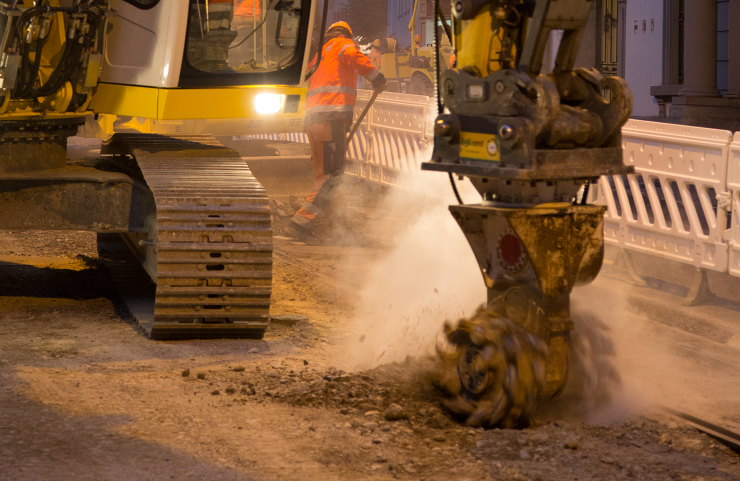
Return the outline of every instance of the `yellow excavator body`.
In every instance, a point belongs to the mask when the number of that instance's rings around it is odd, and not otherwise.
[[[151,338],[165,339],[261,337],[268,325],[272,274],[272,239],[270,211],[266,193],[238,153],[219,144],[215,133],[256,134],[302,130],[306,96],[305,79],[312,72],[307,65],[315,8],[311,0],[252,0],[251,9],[238,8],[242,3],[207,0],[0,0],[0,181],[0,229],[88,230],[97,233],[100,259],[110,267],[112,277],[142,331]],[[67,139],[84,130],[106,140],[98,157],[68,160]]]

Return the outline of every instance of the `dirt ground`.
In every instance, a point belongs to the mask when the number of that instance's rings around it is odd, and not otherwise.
[[[263,340],[156,342],[145,339],[133,327],[104,270],[97,267],[95,236],[89,233],[9,232],[0,232],[0,416],[0,479],[6,480],[362,480],[366,479],[449,480],[607,480],[628,478],[650,480],[740,480],[738,456],[723,445],[650,407],[614,421],[588,422],[547,410],[526,430],[480,430],[458,425],[441,409],[428,381],[429,360],[421,356],[357,372],[343,372],[333,366],[335,359],[347,353],[357,307],[352,295],[363,282],[364,267],[382,255],[382,246],[342,247],[300,245],[285,239],[276,239],[272,313],[306,316],[297,323],[273,323]]]

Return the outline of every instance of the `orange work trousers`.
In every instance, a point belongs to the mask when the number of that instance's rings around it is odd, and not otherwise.
[[[305,129],[311,149],[311,156],[315,171],[316,179],[310,193],[301,208],[290,221],[296,226],[306,231],[310,231],[318,215],[329,207],[335,199],[340,175],[343,171],[346,153],[346,141],[347,129],[351,122],[349,119],[333,120],[333,121],[308,124]]]

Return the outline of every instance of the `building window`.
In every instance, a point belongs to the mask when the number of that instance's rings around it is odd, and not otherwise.
[[[673,86],[682,85],[684,81],[684,4],[685,0],[664,0],[663,19],[662,23],[663,33],[663,66],[662,85],[667,86]]]
[[[677,52],[677,83],[682,86],[684,82],[684,26],[685,10],[684,6],[685,0],[678,0],[677,25],[678,29],[677,36],[677,41],[678,45]]]
[[[617,20],[617,0],[600,0],[602,1],[598,4],[601,8],[597,10],[597,19],[600,20],[600,32],[598,36],[598,57],[597,68],[603,75],[617,75],[617,69],[618,23]]]
[[[724,92],[728,90],[728,73],[729,51],[728,47],[729,23],[729,12],[728,10],[729,4],[728,0],[718,0],[717,7],[717,89]]]

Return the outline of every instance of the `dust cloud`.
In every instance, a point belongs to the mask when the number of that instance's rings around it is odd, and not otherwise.
[[[409,187],[392,189],[382,202],[383,217],[369,223],[365,233],[389,243],[384,255],[373,264],[369,272],[363,274],[364,286],[358,296],[355,313],[353,338],[343,351],[341,359],[337,359],[337,366],[347,370],[369,369],[384,363],[403,360],[408,356],[432,354],[444,321],[468,315],[486,299],[486,290],[474,256],[461,230],[449,212],[448,206],[456,201],[447,176],[442,173],[409,173],[403,181]],[[479,202],[480,197],[467,180],[457,182],[465,202]]]
[[[738,357],[733,349],[653,321],[649,314],[636,312],[631,300],[637,291],[633,286],[601,276],[593,284],[575,288],[572,295],[572,317],[575,323],[569,364],[570,372],[566,386],[555,398],[540,405],[537,417],[543,420],[566,420],[599,424],[613,424],[638,415],[650,414],[659,403],[692,413],[724,412],[740,395],[740,373],[736,369]],[[433,354],[435,345],[442,342],[442,324],[468,316],[486,299],[486,293],[476,261],[464,236],[449,212],[448,205],[456,202],[445,174],[423,173],[414,175],[410,189],[391,189],[383,201],[382,215],[368,223],[370,234],[389,243],[386,252],[357,277],[365,281],[357,296],[351,335],[334,360],[336,366],[347,371],[370,369],[389,362],[402,361],[408,356]],[[477,202],[479,198],[470,183],[458,182],[466,203]]]
[[[650,414],[663,405],[689,413],[729,427],[740,425],[736,412],[736,401],[740,393],[740,374],[737,370],[738,352],[732,348],[656,322],[651,314],[634,308],[634,297],[650,296],[650,292],[607,277],[602,274],[593,284],[574,289],[572,296],[572,315],[575,325],[572,335],[569,379],[563,391],[551,401],[542,405],[538,413],[545,419],[565,419],[600,424],[611,424],[638,415]],[[674,303],[680,304],[680,296]]]
[[[402,361],[407,357],[433,354],[436,344],[444,344],[442,329],[444,322],[470,316],[486,299],[486,290],[473,254],[461,230],[450,214],[448,206],[457,202],[445,174],[417,173],[402,179],[408,189],[390,189],[381,203],[382,215],[368,223],[365,233],[388,243],[386,251],[363,276],[365,282],[357,297],[351,336],[334,361],[336,366],[347,371],[370,369],[386,363]],[[563,391],[540,407],[537,418],[606,423],[618,422],[643,409],[649,401],[641,382],[622,377],[619,353],[632,342],[623,333],[627,296],[617,288],[607,293],[586,287],[575,289],[573,297],[573,316],[575,327],[572,336],[569,378]],[[456,182],[466,204],[479,202],[479,195],[467,180]]]
[[[625,351],[626,346],[621,337],[617,336],[623,326],[626,312],[626,296],[616,285],[610,292],[595,292],[591,287],[575,288],[571,298],[571,316],[575,326],[571,333],[567,380],[561,392],[549,401],[542,404],[538,410],[538,418],[542,420],[563,420],[603,424],[610,424],[622,421],[646,408],[646,397],[634,380],[623,375],[621,352]]]

